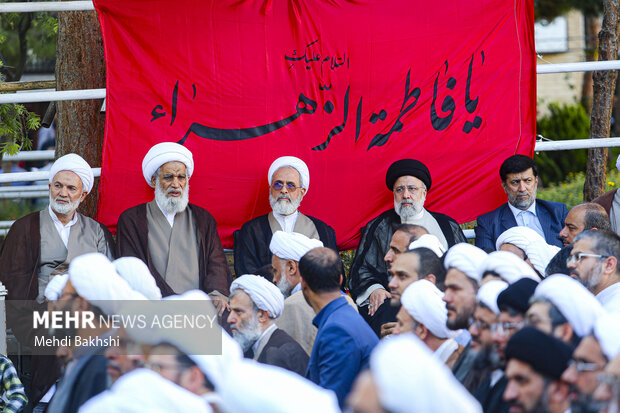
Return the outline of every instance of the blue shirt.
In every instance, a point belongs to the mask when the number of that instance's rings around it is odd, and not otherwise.
[[[371,352],[378,342],[378,337],[364,320],[348,303],[343,296],[327,304],[313,319],[313,323],[318,329],[306,374],[307,378],[322,387],[332,390],[336,393],[340,406],[343,406],[346,397],[350,391],[354,380],[360,371],[367,368]]]

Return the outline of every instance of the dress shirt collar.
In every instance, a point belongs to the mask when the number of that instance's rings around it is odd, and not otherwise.
[[[520,213],[524,211],[515,207],[509,202],[508,201],[508,205],[513,214],[515,218],[516,219]],[[536,200],[535,200],[526,211],[532,212],[531,213],[535,216],[537,216],[536,209]]]
[[[77,211],[74,211],[74,214],[72,219],[65,225],[60,221],[55,213],[52,209],[50,204],[50,206],[48,206],[48,211],[54,223],[57,227],[57,229],[60,224],[60,228],[65,228],[73,226],[77,221],[78,219],[78,215]]]

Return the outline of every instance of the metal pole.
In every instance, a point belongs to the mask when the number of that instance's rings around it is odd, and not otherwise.
[[[565,150],[582,149],[608,147],[620,147],[620,137],[611,137],[609,138],[586,139],[553,141],[537,141],[535,145],[535,151],[554,151]]]
[[[48,2],[26,2],[4,3],[0,3],[0,13],[19,12],[32,12],[55,11],[71,11],[94,10],[94,6],[92,1],[65,1],[61,2],[52,1]]]
[[[616,70],[620,69],[620,60],[611,60],[609,61],[601,61],[585,62],[569,63],[545,64],[537,65],[536,70],[537,74],[561,73],[570,72],[582,72],[604,70]]]
[[[100,99],[105,98],[106,92],[105,87],[100,89],[86,89],[82,90],[60,91],[25,92],[23,93],[0,94],[0,104],[11,103],[19,103],[42,102],[68,100],[77,100]]]

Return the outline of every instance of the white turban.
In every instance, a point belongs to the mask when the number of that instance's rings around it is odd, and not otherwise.
[[[222,353],[215,355],[188,355],[197,365],[218,391],[223,384],[224,378],[228,370],[233,364],[238,362],[243,359],[243,352],[240,346],[227,332],[222,329],[221,333],[222,337]]]
[[[553,303],[567,320],[578,336],[583,337],[591,333],[596,322],[605,312],[602,306],[592,293],[585,288],[581,283],[566,275],[560,274],[554,274],[544,279],[536,288],[533,295],[534,299],[539,298],[543,298]]]
[[[486,272],[494,272],[507,283],[512,284],[522,278],[529,278],[539,282],[540,278],[535,272],[532,267],[516,255],[507,251],[495,251],[490,253],[478,268],[480,280]]]
[[[50,301],[56,301],[60,297],[61,293],[65,286],[69,278],[69,274],[58,274],[49,280],[44,292],[45,297]]]
[[[425,279],[421,279],[410,284],[403,293],[400,300],[402,305],[412,318],[419,323],[423,324],[433,335],[440,339],[450,338],[452,331],[448,329],[446,325],[447,317],[447,310],[443,298],[443,293],[432,283]]]
[[[527,245],[524,251],[535,269],[541,274],[545,275],[546,268],[553,257],[560,251],[559,247],[547,244],[545,240],[536,240]]]
[[[144,262],[138,258],[134,257],[123,257],[114,261],[113,264],[118,274],[129,283],[132,289],[144,295],[147,299],[154,300],[158,300],[162,298],[161,291],[157,286],[155,280]]]
[[[470,278],[478,282],[479,283],[481,281],[478,269],[483,261],[487,257],[487,253],[480,249],[468,243],[458,243],[450,248],[446,253],[444,259],[444,265],[447,271],[452,267],[453,267],[466,274]]]
[[[616,167],[618,170],[619,172],[620,170],[620,155],[619,155],[616,162]]]
[[[133,290],[128,283],[117,274],[114,266],[106,256],[100,253],[89,253],[77,257],[70,262],[69,271],[69,279],[79,296],[90,302],[96,301],[96,305],[100,307],[106,314],[118,314],[123,300],[145,300],[146,298],[141,294]]]
[[[620,354],[620,313],[614,313],[605,313],[595,323],[593,332],[603,351],[608,360],[611,360],[619,354]]]
[[[482,409],[476,400],[456,379],[448,367],[436,359],[427,347],[414,334],[404,334],[385,340],[381,340],[372,353],[370,359],[370,369],[376,384],[382,407],[386,410],[396,413],[439,413],[448,412],[471,413],[481,413]]]
[[[507,282],[499,280],[489,280],[482,285],[479,289],[476,296],[477,300],[483,304],[497,315],[499,315],[500,311],[497,304],[497,298],[501,292],[507,288],[509,284]]]
[[[291,260],[299,262],[302,257],[309,251],[315,248],[323,247],[323,243],[319,240],[309,238],[302,234],[293,232],[289,233],[282,231],[276,231],[273,235],[269,247],[271,252],[279,258],[286,260]]]
[[[307,193],[309,186],[310,177],[308,168],[304,161],[296,157],[290,156],[284,156],[275,160],[271,165],[268,171],[268,182],[271,186],[273,174],[279,169],[283,167],[291,167],[295,169],[299,173],[301,181],[301,186],[305,188]]]
[[[525,251],[527,245],[537,240],[545,241],[544,238],[533,229],[523,226],[516,226],[508,229],[501,234],[499,236],[496,241],[496,250],[499,250],[501,246],[506,243],[514,245]]]
[[[281,292],[275,285],[259,275],[246,274],[234,280],[230,287],[231,296],[236,290],[240,289],[250,296],[251,299],[260,310],[268,311],[270,318],[278,318],[282,312],[284,304],[284,298]]]
[[[63,156],[56,160],[50,169],[49,182],[52,183],[54,178],[58,172],[66,170],[73,172],[81,179],[83,186],[83,191],[90,192],[94,183],[94,175],[90,166],[81,156],[72,153]]]
[[[193,173],[194,167],[193,155],[187,148],[179,144],[171,142],[164,142],[155,145],[148,151],[143,160],[142,165],[143,175],[148,185],[153,187],[151,180],[158,168],[166,163],[175,161],[183,163],[186,167],[187,175],[189,179]]]
[[[433,251],[438,257],[442,257],[446,251],[443,245],[435,235],[429,234],[423,234],[416,240],[410,243],[408,249],[411,250],[417,248],[424,247],[429,249]]]
[[[110,389],[93,397],[80,407],[79,413],[138,413],[147,412],[152,413],[187,412],[208,413],[212,412],[210,406],[200,397],[162,377],[157,373],[147,369],[137,369],[120,377]]]
[[[245,359],[229,367],[224,382],[218,392],[231,412],[240,413],[253,413],[257,412],[284,413],[294,412],[299,413],[333,413],[340,412],[337,399],[333,392],[320,387],[312,382],[295,373],[275,366],[259,363],[249,359]]]

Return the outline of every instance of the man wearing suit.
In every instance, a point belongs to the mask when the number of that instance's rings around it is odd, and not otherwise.
[[[563,247],[558,235],[563,228],[568,211],[566,204],[536,199],[538,180],[536,163],[532,159],[524,155],[513,155],[504,161],[500,168],[500,176],[503,188],[508,198],[508,203],[502,205],[496,209],[478,217],[477,221],[475,245],[489,252],[495,250],[495,243],[498,236],[506,230],[515,226],[525,226],[534,230],[544,237],[548,244]]]
[[[302,347],[288,334],[275,325],[274,320],[281,315],[284,304],[284,297],[278,288],[272,283],[257,275],[246,274],[238,278],[231,284],[230,313],[227,320],[231,327],[233,337],[243,349],[245,358],[252,358],[259,362],[277,366],[304,375],[308,364],[309,357]]]
[[[329,248],[315,248],[304,255],[299,262],[299,268],[302,279],[301,284],[304,297],[316,314],[312,322],[318,330],[306,374],[307,378],[322,387],[334,391],[341,407],[352,387],[353,382],[359,372],[368,366],[370,355],[378,340],[377,336],[363,319],[347,302],[340,292],[340,286],[342,270],[342,263],[338,254]]]

